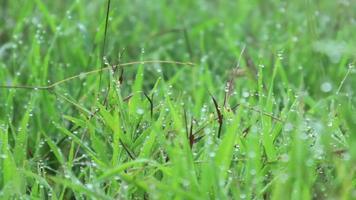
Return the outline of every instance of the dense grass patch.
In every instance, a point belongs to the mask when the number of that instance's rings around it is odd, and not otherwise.
[[[0,10],[0,199],[299,199],[356,199],[356,112],[355,108],[356,4],[351,0],[336,1],[224,0],[217,1],[187,0],[172,1],[156,0],[89,1],[1,0]]]

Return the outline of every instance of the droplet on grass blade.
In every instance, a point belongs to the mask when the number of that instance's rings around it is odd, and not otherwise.
[[[216,154],[215,152],[210,152],[209,155],[209,157],[214,158]]]
[[[247,91],[243,91],[242,94],[243,97],[246,98],[250,96],[249,92]]]
[[[284,131],[288,132],[292,131],[294,127],[293,124],[288,122],[288,124],[287,122],[284,126]]]
[[[326,93],[331,91],[333,87],[331,83],[329,82],[326,82],[322,83],[320,87],[321,91],[325,92]]]
[[[93,184],[89,184],[91,183],[87,184],[86,183],[86,187],[90,190],[92,190],[94,188]]]
[[[137,114],[142,115],[144,114],[144,110],[142,108],[138,108],[136,111]]]
[[[109,65],[109,62],[106,56],[103,56],[103,61],[105,65]]]
[[[251,158],[251,159],[256,157],[256,153],[252,151],[251,150],[248,154],[248,157]]]
[[[332,127],[333,126],[333,122],[331,121],[329,121],[327,125],[328,127]]]
[[[0,159],[6,159],[7,157],[7,155],[5,154],[0,154]]]
[[[288,154],[282,154],[281,157],[281,161],[284,162],[288,162],[289,160],[290,159]]]
[[[79,76],[80,81],[81,80],[84,79],[86,75],[84,73],[80,73]]]
[[[284,51],[282,50],[281,50],[277,52],[277,56],[279,60],[283,60],[284,56],[283,55]]]

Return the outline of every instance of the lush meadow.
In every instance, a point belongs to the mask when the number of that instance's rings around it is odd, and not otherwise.
[[[352,0],[296,0],[292,1],[270,0],[181,0],[177,1],[155,0],[99,0],[95,1],[77,0],[0,0],[0,199],[267,199],[356,199],[356,110],[355,106],[356,72],[355,66],[356,50],[356,2]]]

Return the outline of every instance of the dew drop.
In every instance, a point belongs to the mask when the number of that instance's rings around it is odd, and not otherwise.
[[[332,89],[332,84],[329,82],[326,82],[322,83],[320,87],[321,91],[322,91],[326,93],[331,91]]]
[[[142,108],[138,108],[136,111],[137,114],[142,115],[144,114],[144,110]]]
[[[293,128],[294,128],[292,123],[286,123],[284,127],[284,131],[289,132],[293,130]]]
[[[214,158],[216,154],[214,153],[216,152],[210,152],[209,155],[209,157]]]
[[[242,94],[243,97],[246,98],[250,96],[249,92],[247,91],[243,91]]]
[[[86,184],[86,187],[90,190],[92,190],[94,188],[93,184]]]

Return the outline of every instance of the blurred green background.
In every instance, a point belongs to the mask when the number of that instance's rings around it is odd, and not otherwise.
[[[117,81],[119,75],[103,72],[101,82],[98,74],[83,77],[64,83],[52,90],[37,90],[0,88],[0,187],[3,198],[71,199],[90,198],[223,199],[356,199],[355,180],[356,132],[355,99],[354,94],[356,82],[354,65],[356,54],[356,2],[352,0],[325,1],[319,0],[230,0],[171,0],[112,0],[106,32],[107,1],[66,0],[58,1],[34,0],[0,0],[0,85],[45,86],[75,75],[100,68],[106,63],[113,64],[149,60],[164,60],[196,63],[194,67],[162,64],[140,64],[124,68],[123,83],[118,91],[109,89],[107,112],[112,114],[118,111],[128,147],[135,155],[143,155],[141,147],[148,144],[136,139],[136,133],[149,136],[156,132],[162,136],[147,154],[141,158],[156,160],[163,171],[143,168],[141,173],[126,171],[131,178],[102,183],[97,179],[107,170],[134,160],[126,154],[121,143],[119,161],[112,158],[116,148],[112,136],[107,134],[111,121],[103,111],[99,111],[104,121],[86,116],[82,108],[93,112],[100,107],[108,90],[107,85]],[[203,138],[191,149],[169,143],[170,128],[158,129],[163,124],[177,131],[185,130],[182,107],[197,121],[194,130],[204,126],[204,122],[216,114],[210,94],[222,105],[227,92],[226,84],[238,62],[242,76],[234,78],[232,94],[224,109],[225,123],[223,128],[224,140],[216,139],[217,122],[210,124]],[[75,158],[88,154],[89,148],[97,155],[108,155],[107,160],[102,160],[103,165],[92,171],[93,165],[75,165]],[[231,180],[218,171],[223,162],[214,157],[219,152],[226,156]],[[150,119],[150,105],[140,91],[155,95],[154,119]],[[78,135],[87,148],[63,136],[61,128]],[[82,137],[91,128],[102,140]],[[246,105],[234,114],[228,110],[236,104]],[[280,123],[264,115],[262,111],[284,120]],[[169,161],[163,156],[166,152],[170,158],[177,156],[182,160]],[[133,100],[126,104],[124,98],[134,93]],[[243,136],[245,129],[251,132],[247,137]],[[183,180],[193,178],[187,186]],[[239,134],[237,139],[231,135],[234,131]],[[60,162],[60,153],[66,161]],[[85,125],[77,125],[81,119]],[[111,146],[101,152],[105,145]],[[84,156],[84,160],[94,162],[88,158]],[[195,171],[194,175],[184,172]],[[194,164],[186,166],[181,162]],[[17,178],[11,174],[21,174]],[[72,180],[66,179],[69,173]],[[140,119],[141,108],[144,113]],[[208,162],[200,165],[198,161]]]

